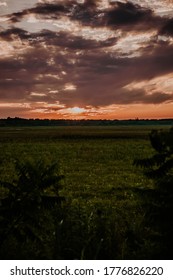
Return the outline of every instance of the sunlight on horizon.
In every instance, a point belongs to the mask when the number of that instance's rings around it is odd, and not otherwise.
[[[86,110],[84,108],[76,107],[71,107],[73,108],[69,108],[69,111],[74,114],[80,114],[85,112]]]

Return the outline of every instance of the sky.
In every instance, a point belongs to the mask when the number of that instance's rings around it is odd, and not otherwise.
[[[14,117],[50,119],[132,119],[173,118],[173,0],[133,0],[129,1],[101,0],[29,0],[0,0],[0,118]]]

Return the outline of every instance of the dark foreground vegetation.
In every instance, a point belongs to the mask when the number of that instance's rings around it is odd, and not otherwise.
[[[173,179],[173,130],[164,125],[151,132],[155,127],[147,126],[101,127],[54,127],[48,128],[42,127],[28,128],[24,127],[14,128],[0,128],[0,211],[0,259],[172,259],[173,255],[172,241],[173,229],[172,217],[173,209],[172,203],[173,199],[172,183]]]
[[[150,134],[150,141],[152,146],[155,151],[154,155],[147,158],[139,159],[134,161],[135,164],[142,167],[146,176],[154,181],[154,189],[144,189],[141,193],[144,198],[143,206],[146,210],[145,227],[150,227],[152,223],[152,229],[154,234],[153,237],[157,242],[157,246],[155,250],[156,257],[164,259],[171,258],[172,260],[173,254],[173,245],[172,241],[173,231],[173,128],[166,132],[161,130],[162,131],[153,130]],[[161,246],[162,250],[159,250]]]

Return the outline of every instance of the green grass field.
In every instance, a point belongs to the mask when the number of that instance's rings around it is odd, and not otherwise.
[[[65,198],[62,208],[63,218],[61,224],[61,233],[58,237],[60,244],[55,255],[51,255],[51,248],[48,248],[49,254],[42,257],[43,258],[76,259],[146,259],[159,258],[161,249],[159,241],[154,237],[160,234],[152,229],[152,227],[146,229],[145,222],[146,211],[141,202],[141,197],[135,189],[153,188],[153,181],[146,178],[143,174],[142,170],[133,165],[134,159],[150,156],[154,152],[150,146],[149,137],[149,132],[156,127],[146,126],[138,126],[116,127],[106,126],[108,127],[39,127],[29,128],[25,127],[17,128],[0,128],[0,171],[1,181],[11,182],[17,176],[15,172],[14,161],[18,160],[24,162],[31,158],[35,160],[44,159],[48,162],[58,162],[59,172],[64,175],[63,186],[60,192]],[[20,255],[20,258],[41,258],[39,252],[39,245],[35,245],[38,250],[38,255],[32,254],[32,249],[29,256],[26,252]],[[12,252],[14,248],[20,248],[20,244],[16,245],[17,241],[11,240],[5,243]],[[1,197],[6,195],[6,191],[1,186]],[[15,258],[14,252],[5,257]],[[155,128],[159,129],[168,129],[169,127],[164,126]]]

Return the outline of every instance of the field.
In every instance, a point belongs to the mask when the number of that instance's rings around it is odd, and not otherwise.
[[[150,144],[148,135],[152,129],[168,129],[168,126],[159,127],[143,126],[137,126],[73,127],[16,127],[0,128],[0,182],[14,182],[19,176],[16,172],[15,161],[25,163],[30,159],[33,162],[45,161],[49,164],[57,162],[58,173],[64,176],[59,194],[64,200],[60,206],[57,221],[52,209],[45,212],[44,217],[40,216],[40,222],[44,227],[47,222],[47,228],[45,232],[35,226],[33,233],[40,236],[40,241],[28,234],[23,228],[19,234],[11,229],[9,236],[1,247],[1,258],[16,258],[31,259],[40,258],[47,259],[51,258],[62,259],[155,259],[164,257],[163,252],[166,246],[159,234],[159,230],[146,223],[146,211],[144,198],[140,195],[140,190],[153,188],[153,181],[145,177],[142,170],[133,165],[135,159],[151,156],[154,152]],[[7,191],[1,184],[1,199],[7,197]],[[20,231],[21,224],[19,222],[16,227]],[[21,251],[16,256],[16,250]]]

